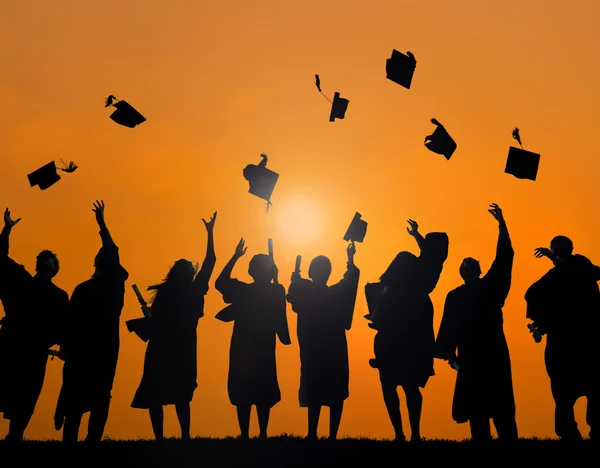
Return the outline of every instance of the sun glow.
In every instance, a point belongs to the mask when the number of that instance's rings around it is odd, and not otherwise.
[[[320,216],[316,205],[310,202],[310,200],[299,198],[295,198],[281,205],[281,210],[278,222],[280,230],[286,241],[295,244],[301,244],[313,242],[315,241],[320,231]]]

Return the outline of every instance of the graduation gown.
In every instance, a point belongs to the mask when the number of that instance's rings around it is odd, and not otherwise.
[[[69,298],[67,293],[54,284],[32,275],[8,256],[8,238],[3,231],[0,241],[0,296],[5,314],[1,321],[0,336],[0,411],[6,420],[33,413],[44,383],[49,348],[61,342],[61,333]]]
[[[515,407],[510,356],[503,328],[503,307],[511,286],[512,269],[514,253],[508,233],[501,231],[497,242],[496,255],[491,267],[485,276],[460,286],[448,293],[436,343],[436,357],[446,360],[447,352],[456,353],[460,368],[457,372],[452,409],[452,418],[460,424],[476,417],[486,419],[515,415]]]
[[[342,280],[333,286],[317,286],[312,281],[300,278],[292,280],[287,297],[293,311],[297,313],[297,333],[300,350],[301,369],[299,395],[300,407],[319,406],[329,406],[340,403],[349,397],[349,364],[346,331],[351,328],[360,272],[356,266],[349,264]]]
[[[365,289],[372,307],[376,309],[376,318],[377,332],[374,342],[374,350],[381,381],[394,385],[411,386],[415,385],[424,388],[429,378],[434,375],[434,364],[435,338],[433,326],[434,308],[429,295],[434,289],[440,277],[443,265],[448,255],[448,236],[444,233],[429,233],[425,238],[413,272],[405,282],[389,287],[386,292],[376,293],[384,287],[379,283],[368,284]],[[376,301],[372,295],[377,295]]]
[[[204,314],[204,298],[209,288],[209,282],[216,260],[215,256],[207,256],[193,282],[184,288],[160,291],[151,307],[152,319],[149,319],[150,336],[146,351],[142,378],[130,407],[146,409],[157,406],[186,403],[191,402],[194,392],[197,387],[197,322]]]
[[[120,343],[119,329],[121,312],[124,304],[125,283],[129,276],[127,271],[120,263],[118,247],[107,239],[107,232],[101,231],[106,265],[103,274],[95,275],[75,288],[69,302],[64,343],[61,348],[67,354],[63,370],[63,381],[54,418],[60,420],[68,414],[82,414],[89,411],[93,405],[110,400],[118,359]]]
[[[290,339],[286,311],[285,288],[280,284],[269,283],[265,284],[245,283],[235,279],[227,278],[214,285],[223,296],[223,300],[230,305],[217,314],[216,318],[224,322],[234,322],[230,348],[228,382],[227,386],[230,401],[233,406],[255,406],[272,407],[280,401],[281,395],[277,376],[276,353],[276,335],[283,344],[290,344]]]
[[[597,357],[597,331],[600,324],[600,291],[597,283],[600,279],[600,267],[595,265],[583,255],[576,254],[566,259],[564,264],[556,266],[528,288],[525,297],[527,304],[527,318],[536,322],[540,327],[540,331],[546,335],[545,363],[555,397],[571,399],[576,399],[589,393],[596,379]]]

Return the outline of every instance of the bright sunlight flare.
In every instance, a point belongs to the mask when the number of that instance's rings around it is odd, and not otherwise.
[[[280,203],[280,210],[278,222],[282,234],[287,241],[291,243],[309,243],[315,241],[320,231],[320,219],[318,206],[307,199],[301,198],[294,198],[284,203]]]

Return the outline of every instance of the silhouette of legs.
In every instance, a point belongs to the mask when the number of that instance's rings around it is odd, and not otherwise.
[[[343,401],[341,402],[330,405],[330,430],[329,439],[333,440],[337,439],[337,435],[341,420],[343,409]]]
[[[259,438],[263,439],[267,439],[267,431],[269,422],[270,414],[270,407],[257,406],[257,413],[260,433],[259,434]]]
[[[100,442],[102,439],[109,412],[110,404],[110,397],[108,398],[96,403],[91,409],[88,424],[88,433],[85,440],[87,442]]]
[[[186,402],[187,403],[176,404],[175,406],[178,419],[181,430],[182,440],[190,440],[190,429],[191,417],[190,404]]]
[[[574,410],[574,406],[578,398],[577,396],[573,396],[571,391],[565,387],[565,382],[555,378],[553,382],[551,378],[551,390],[555,403],[555,433],[560,439],[567,440],[581,440],[582,436],[579,430],[575,419]]]
[[[492,440],[491,427],[489,418],[481,417],[474,417],[469,420],[472,441],[488,441]]]
[[[422,395],[418,386],[402,386],[406,397],[408,414],[411,431],[411,441],[416,442],[421,441],[420,430],[420,423],[422,408]]]
[[[238,421],[241,433],[240,438],[245,439],[249,439],[249,428],[250,422],[251,406],[250,405],[246,406],[236,406],[237,411]]]
[[[498,439],[507,441],[514,440],[518,440],[518,431],[516,421],[514,415],[501,415],[493,418],[494,425],[497,431]]]
[[[31,411],[27,413],[13,416],[10,420],[9,426],[9,430],[5,440],[10,441],[22,441],[24,437],[24,432],[33,414]]]
[[[387,411],[395,432],[395,440],[399,442],[405,441],[405,436],[402,427],[402,421],[400,409],[400,402],[397,390],[397,386],[395,385],[382,382],[382,392]]]
[[[308,434],[306,438],[309,440],[317,440],[317,432],[319,419],[321,410],[321,406],[308,406]]]
[[[149,408],[149,413],[154,434],[156,440],[162,440],[164,437],[163,428],[164,414],[162,404],[161,406],[157,406]]]
[[[76,443],[78,440],[79,431],[82,418],[83,415],[80,413],[70,413],[65,415],[63,430],[63,442],[68,443]]]

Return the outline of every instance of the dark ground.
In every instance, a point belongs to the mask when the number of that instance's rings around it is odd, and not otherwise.
[[[70,447],[56,441],[26,441],[14,446],[0,440],[0,467],[110,467],[118,466],[131,467],[274,467],[359,466],[371,468],[382,466],[414,466],[418,463],[429,466],[433,463],[449,466],[495,466],[499,463],[526,466],[556,465],[575,466],[584,463],[598,463],[598,444],[587,440],[576,443],[568,443],[550,439],[522,439],[508,446],[496,440],[484,445],[478,445],[469,440],[464,441],[426,440],[419,444],[398,444],[388,441],[365,439],[343,439],[331,442],[324,439],[316,442],[307,442],[298,437],[281,436],[262,441],[254,439],[243,441],[234,438],[214,439],[200,438],[185,442],[175,439],[168,439],[160,443],[146,440],[128,441],[116,441],[106,440],[95,446],[88,446],[82,442]]]

